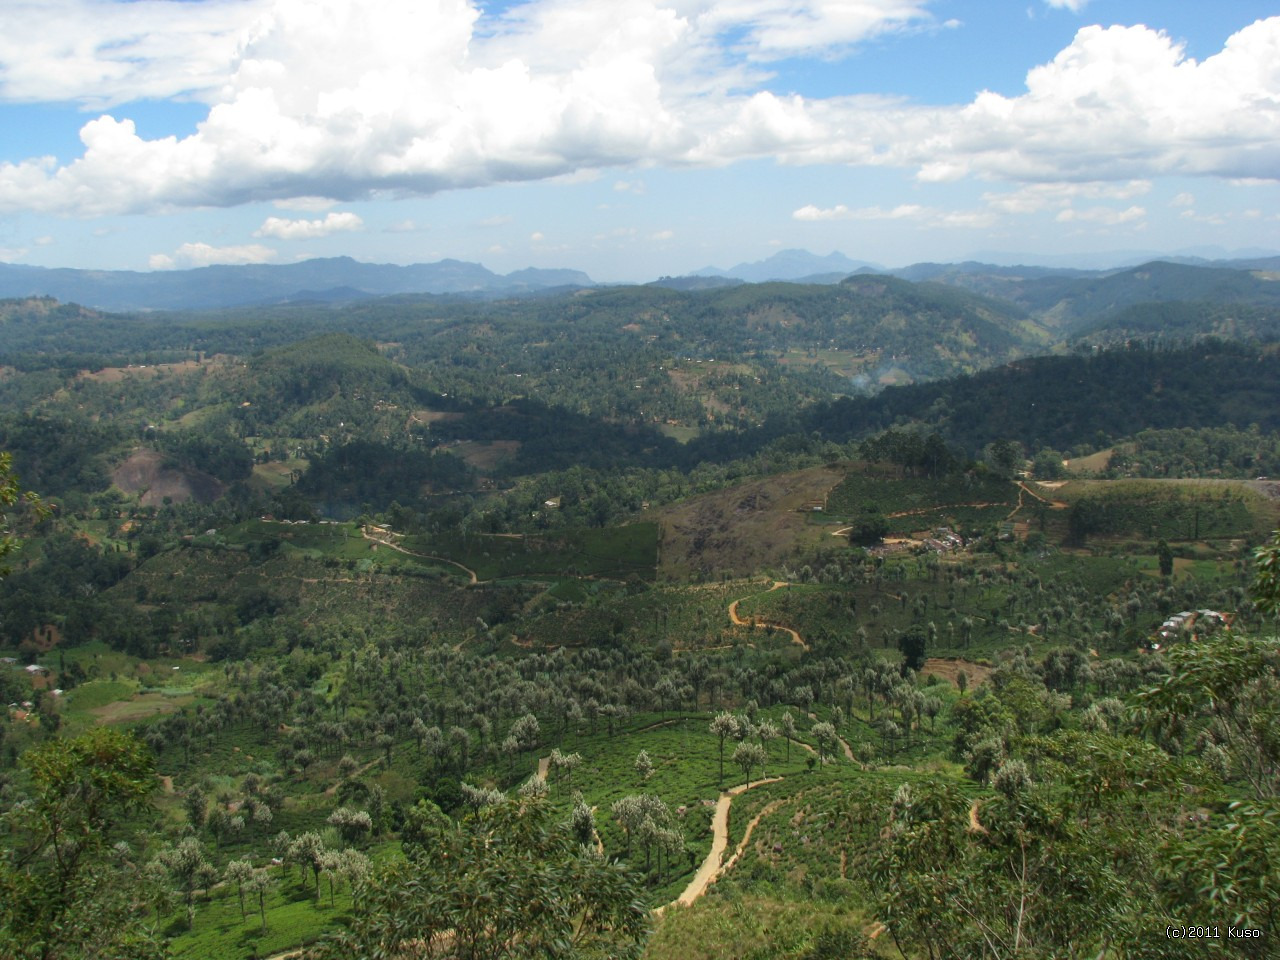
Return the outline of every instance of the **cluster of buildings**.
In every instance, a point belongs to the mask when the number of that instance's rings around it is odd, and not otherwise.
[[[1158,651],[1162,646],[1178,639],[1199,624],[1201,628],[1198,632],[1203,633],[1211,632],[1231,625],[1231,615],[1208,609],[1202,609],[1191,611],[1184,611],[1169,617],[1158,627],[1149,648]]]

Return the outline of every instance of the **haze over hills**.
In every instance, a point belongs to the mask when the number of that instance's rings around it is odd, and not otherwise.
[[[527,268],[501,275],[477,263],[453,259],[406,265],[366,263],[345,256],[282,264],[220,265],[193,269],[149,272],[59,269],[0,263],[0,298],[48,297],[111,311],[218,309],[305,301],[340,302],[406,294],[451,295],[486,298],[518,296],[599,285],[582,270]],[[1009,301],[1033,313],[1052,312],[1060,301],[1071,301],[1059,311],[1075,318],[1148,300],[1222,299],[1245,302],[1270,302],[1273,295],[1266,276],[1247,276],[1280,270],[1280,256],[1221,261],[1161,260],[1143,276],[1137,267],[1107,270],[1027,265],[1005,266],[971,260],[958,263],[918,263],[890,270],[834,252],[823,257],[803,250],[783,250],[762,261],[739,264],[727,271],[708,266],[685,276],[660,278],[654,285],[688,292],[746,283],[782,282],[833,285],[853,274],[886,274],[915,282],[934,281]],[[1095,289],[1089,282],[1112,276],[1125,279],[1108,280]]]
[[[737,279],[749,282],[764,282],[774,280],[793,281],[821,275],[838,274],[846,275],[862,269],[868,269],[879,272],[883,269],[874,263],[853,260],[836,250],[826,256],[819,256],[802,249],[785,249],[761,261],[740,263],[726,271],[709,265],[693,272],[694,276],[717,276]]]
[[[288,265],[219,265],[186,270],[142,272],[52,269],[0,263],[0,297],[50,296],[107,310],[200,309],[267,304],[299,299],[344,300],[409,293],[458,294],[501,294],[526,293],[562,286],[592,286],[593,280],[581,271],[526,268],[502,277],[479,264],[450,259],[406,266],[363,263],[347,257],[308,260]]]
[[[1280,13],[1274,2],[1105,4],[1087,0],[603,3],[586,0],[325,0],[323,16],[297,0],[0,1],[0,960],[722,960],[1228,960],[1280,960],[1280,111]]]
[[[1275,285],[1260,272],[1157,263],[1115,273],[922,265],[914,279],[857,271],[832,284],[694,278],[505,295],[364,295],[339,261],[201,271],[201,294],[263,289],[276,278],[309,285],[278,303],[216,310],[109,313],[47,299],[0,300],[0,447],[53,508],[48,520],[19,514],[26,543],[0,584],[0,670],[10,710],[0,762],[8,796],[38,804],[21,757],[87,746],[80,731],[146,752],[133,782],[152,786],[99,847],[127,834],[130,854],[95,865],[119,891],[145,863],[157,902],[123,901],[129,935],[165,941],[146,957],[221,960],[302,948],[318,960],[370,954],[343,942],[413,902],[397,876],[439,869],[417,889],[464,890],[468,872],[509,878],[485,859],[515,849],[524,865],[558,857],[565,873],[536,895],[569,896],[598,869],[637,918],[676,899],[693,904],[656,916],[643,960],[742,955],[715,917],[727,900],[789,910],[787,942],[761,935],[769,960],[883,956],[868,933],[888,920],[874,862],[964,888],[991,874],[974,856],[1022,864],[1028,803],[1046,803],[1044,822],[1080,825],[1072,840],[1034,839],[1081,873],[1138,843],[1145,857],[1123,876],[1125,895],[1097,901],[1115,914],[1194,909],[1202,893],[1150,879],[1174,853],[1219,871],[1239,818],[1217,772],[1170,780],[1162,800],[1148,774],[1210,722],[1191,710],[1173,747],[1123,735],[1123,697],[1158,686],[1180,663],[1150,646],[1172,610],[1200,611],[1202,631],[1231,615],[1230,643],[1268,622],[1246,599],[1253,547],[1279,520],[1280,382]],[[953,837],[946,855],[902,858],[888,824],[910,791]],[[1138,831],[1128,801],[1102,790],[1079,812],[1080,770],[1097,781],[1142,774]],[[1231,908],[1274,917],[1274,888],[1238,881]],[[2,815],[0,853],[39,841],[23,821]],[[526,858],[521,838],[544,821],[563,845]],[[1080,939],[1052,921],[1036,928],[1057,957]],[[506,817],[525,833],[490,844],[473,826]],[[1227,866],[1251,880],[1275,833]],[[0,897],[0,929],[41,932]],[[1189,789],[1206,813],[1183,838]],[[64,912],[96,918],[103,910],[86,894]],[[440,854],[448,837],[482,838],[477,847]],[[736,844],[712,897],[702,884]],[[970,909],[1011,901],[983,888]],[[431,928],[452,939],[457,922],[446,914]],[[452,282],[484,274],[452,262]],[[1184,629],[1174,644],[1217,643]],[[1009,783],[1035,760],[1034,785]],[[1045,748],[1072,758],[1058,774]],[[1073,350],[1083,332],[1102,348]],[[209,886],[195,904],[194,870]],[[981,955],[973,938],[952,954]]]

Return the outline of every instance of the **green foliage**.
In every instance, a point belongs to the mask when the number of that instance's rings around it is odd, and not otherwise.
[[[1280,433],[1261,431],[1256,424],[1246,429],[1222,426],[1141,431],[1117,448],[1111,455],[1105,472],[1106,476],[1172,478],[1215,476],[1243,479],[1280,474]]]
[[[997,440],[1015,440],[1032,451],[1047,446],[1066,451],[1084,443],[1095,449],[1145,429],[1198,428],[1257,423],[1265,433],[1280,429],[1280,353],[1270,346],[1261,348],[1210,341],[1193,347],[1151,348],[1142,344],[1073,356],[1041,357],[1022,360],[1003,368],[953,380],[888,389],[873,398],[846,399],[818,405],[786,424],[786,430],[817,431],[822,438],[838,442],[888,428],[898,422],[918,422],[945,430],[944,439],[973,454]],[[1087,400],[1107,396],[1106,404]]]
[[[995,478],[966,474],[951,474],[935,479],[879,476],[869,473],[851,472],[829,493],[825,511],[829,515],[860,523],[866,513],[885,519],[889,530],[926,529],[953,516],[967,516],[962,508],[978,504],[995,506],[1006,515],[1017,502],[1017,490],[1012,484]]]
[[[252,470],[253,462],[252,454],[242,441],[220,433],[161,432],[157,437],[157,447],[180,469],[201,471],[209,474],[226,484],[248,478]]]
[[[904,663],[908,668],[918,671],[923,667],[926,656],[926,642],[927,636],[923,627],[916,623],[898,638],[898,648],[903,655]]]
[[[432,945],[449,941],[460,954],[470,957],[636,957],[647,926],[647,913],[640,901],[637,884],[624,868],[607,863],[579,845],[566,824],[555,821],[545,801],[504,801],[480,808],[461,822],[444,827],[406,862],[385,866],[356,892],[360,906],[349,928],[335,933],[315,949],[318,956],[356,960],[397,954],[410,941]]]
[[[1245,493],[1238,489],[1220,490],[1181,485],[1161,485],[1139,481],[1130,481],[1076,497],[1071,504],[1068,523],[1072,535],[1079,540],[1094,535],[1111,536],[1129,534],[1155,539],[1193,540],[1239,536],[1249,533],[1255,523]]]
[[[875,509],[873,504],[867,504],[860,512],[848,530],[848,537],[851,544],[857,546],[870,546],[879,544],[889,532],[890,528],[889,520],[881,513]]]
[[[1280,640],[1225,632],[1173,647],[1168,653],[1169,673],[1163,682],[1139,694],[1145,722],[1166,744],[1180,745],[1188,741],[1199,742],[1202,750],[1211,745],[1227,757],[1224,772],[1228,778],[1240,778],[1258,800],[1280,798]]]
[[[138,914],[140,869],[129,854],[110,847],[111,834],[121,818],[142,809],[156,784],[151,752],[133,736],[100,727],[74,739],[54,739],[29,750],[22,759],[31,781],[30,801],[15,805],[4,815],[10,843],[0,867],[0,953],[24,960],[37,958],[158,957],[162,951]]]
[[[312,459],[309,468],[296,486],[297,492],[321,502],[327,514],[355,514],[360,504],[369,504],[381,511],[395,501],[418,502],[431,491],[457,491],[471,486],[472,472],[459,458],[447,452],[434,452],[419,446],[394,445],[364,440],[353,440],[348,443],[331,447]]]
[[[3,564],[4,559],[17,548],[17,541],[13,536],[7,511],[17,504],[22,503],[36,513],[42,511],[39,496],[29,491],[23,492],[18,478],[12,467],[12,455],[7,451],[0,451],[0,576],[6,575],[10,571]]]
[[[1259,610],[1272,617],[1280,618],[1280,531],[1276,531],[1269,543],[1257,549],[1254,555],[1254,566],[1255,570],[1253,586],[1254,601]]]

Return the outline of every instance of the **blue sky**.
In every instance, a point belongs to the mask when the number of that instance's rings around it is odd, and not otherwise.
[[[1280,247],[1280,21],[1273,4],[1127,0],[550,0],[481,4],[457,0],[8,0],[0,10],[0,260],[34,265],[146,270],[345,255],[379,263],[469,259],[503,272],[526,266],[576,266],[600,280],[640,280],[763,257],[798,246],[889,265],[968,258],[1089,263],[1121,251],[1229,253]]]

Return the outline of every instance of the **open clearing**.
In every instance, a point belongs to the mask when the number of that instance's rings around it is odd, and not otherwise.
[[[128,378],[135,377],[147,378],[169,373],[184,374],[211,365],[217,361],[209,360],[202,363],[192,360],[179,362],[144,365],[130,365],[123,367],[108,367],[95,371],[83,370],[77,375],[78,379],[106,383],[118,383]]]
[[[133,722],[163,713],[172,713],[181,707],[194,701],[194,695],[169,696],[161,693],[152,692],[136,695],[128,700],[117,701],[94,708],[89,711],[101,724],[126,723]]]
[[[798,547],[819,545],[826,532],[823,526],[811,523],[802,508],[811,501],[821,502],[829,490],[843,479],[843,467],[823,466],[761,479],[686,500],[661,511],[660,578],[685,579],[691,576],[719,575],[744,576],[778,565]]]
[[[203,503],[212,502],[222,495],[223,487],[214,477],[195,471],[182,471],[165,466],[165,457],[155,450],[139,449],[112,471],[112,482],[121,490],[130,494],[141,494],[139,503],[144,506],[160,506],[167,498],[176,504],[194,499]]]

